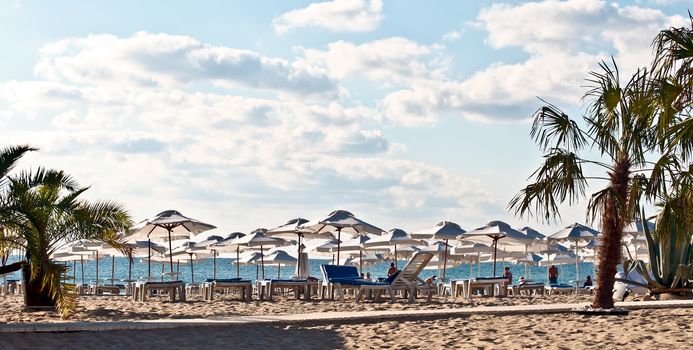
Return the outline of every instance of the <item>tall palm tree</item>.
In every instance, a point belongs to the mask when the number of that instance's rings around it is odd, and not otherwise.
[[[13,245],[20,247],[24,250],[30,271],[30,278],[26,288],[34,288],[40,299],[52,301],[63,317],[68,317],[73,310],[76,302],[76,296],[73,292],[73,285],[61,283],[61,277],[65,267],[50,260],[51,255],[66,243],[82,239],[100,240],[118,246],[116,233],[127,230],[132,224],[129,214],[120,204],[109,201],[90,202],[79,198],[89,187],[82,187],[70,176],[61,171],[39,168],[34,171],[24,171],[14,175],[3,177],[4,185],[0,192],[0,219],[6,232],[12,235],[5,235],[5,241],[10,240]],[[19,159],[14,152],[14,160]]]
[[[641,199],[656,200],[666,194],[667,189],[682,171],[683,158],[673,150],[670,132],[680,121],[676,118],[665,118],[656,100],[662,96],[653,93],[652,77],[644,70],[639,70],[623,86],[614,60],[611,64],[600,62],[600,70],[590,73],[588,80],[590,87],[584,97],[587,107],[582,126],[559,109],[550,104],[538,110],[534,115],[531,136],[538,144],[544,153],[544,162],[532,175],[534,181],[518,193],[508,205],[520,216],[536,214],[547,222],[560,217],[558,205],[565,202],[573,204],[584,198],[589,184],[596,181],[606,181],[606,187],[592,194],[588,204],[588,220],[599,219],[602,236],[599,247],[599,269],[597,273],[597,286],[592,307],[611,309],[614,304],[612,293],[617,266],[621,257],[621,240],[624,226],[638,216]],[[595,176],[585,175],[585,169],[601,169],[603,175]],[[587,158],[596,154],[596,159]],[[658,159],[653,163],[647,159]]]

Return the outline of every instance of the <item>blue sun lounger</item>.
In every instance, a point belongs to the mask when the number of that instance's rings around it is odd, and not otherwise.
[[[433,256],[433,253],[419,252],[413,256],[404,268],[386,279],[382,282],[367,281],[361,278],[356,267],[352,266],[322,265],[321,268],[329,290],[336,289],[342,302],[344,299],[344,291],[350,289],[357,292],[356,300],[357,304],[360,300],[364,291],[373,291],[376,302],[384,290],[390,295],[392,303],[394,300],[394,290],[401,290],[408,294],[410,303],[415,301],[416,294],[420,292],[428,294],[428,301],[431,300],[432,294],[436,292],[436,288],[425,284],[418,276],[423,269]]]

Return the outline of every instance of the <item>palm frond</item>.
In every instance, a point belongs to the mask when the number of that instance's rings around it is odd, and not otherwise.
[[[547,222],[561,217],[558,211],[558,204],[566,202],[573,204],[584,196],[587,183],[581,166],[582,160],[574,153],[560,149],[553,149],[544,158],[544,163],[533,174],[535,182],[527,186],[510,201],[508,207],[515,210],[518,216],[535,215],[542,217]]]
[[[582,148],[586,144],[586,140],[578,125],[566,114],[555,106],[542,100],[546,105],[535,112],[533,118],[534,118],[530,134],[531,138],[545,151],[551,148],[564,148],[570,151],[575,151]]]

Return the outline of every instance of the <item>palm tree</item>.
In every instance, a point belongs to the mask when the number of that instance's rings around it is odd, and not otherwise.
[[[0,193],[0,211],[4,230],[12,233],[13,244],[24,249],[30,272],[29,282],[26,286],[28,292],[36,292],[39,301],[49,301],[57,307],[63,317],[68,317],[74,308],[76,300],[72,284],[61,284],[61,277],[65,267],[50,260],[51,255],[66,243],[82,239],[100,240],[116,246],[120,245],[115,233],[127,230],[133,224],[129,215],[122,205],[109,201],[90,202],[79,198],[89,187],[82,187],[70,176],[61,171],[39,168],[35,171],[24,171],[12,176],[4,177],[5,185]]]
[[[679,178],[684,160],[673,146],[670,132],[681,121],[676,118],[665,118],[658,103],[661,96],[654,92],[653,81],[646,70],[638,70],[626,84],[622,85],[617,65],[612,59],[612,64],[600,63],[600,70],[591,73],[588,81],[590,88],[583,98],[587,103],[587,111],[583,118],[585,125],[581,126],[558,108],[550,104],[538,110],[534,115],[531,136],[538,144],[544,153],[544,162],[533,174],[534,181],[518,193],[508,205],[520,216],[537,214],[546,222],[560,218],[558,205],[565,202],[573,205],[586,196],[588,185],[595,181],[607,181],[604,188],[592,194],[588,204],[587,220],[599,219],[602,236],[599,247],[599,269],[597,273],[597,286],[592,307],[610,309],[614,304],[612,293],[617,266],[621,258],[621,240],[624,226],[638,217],[641,198],[650,201],[663,197],[671,183]],[[602,170],[605,174],[598,176],[585,176],[585,167]],[[647,157],[658,158],[656,162],[649,162]],[[586,158],[596,153],[596,159]]]

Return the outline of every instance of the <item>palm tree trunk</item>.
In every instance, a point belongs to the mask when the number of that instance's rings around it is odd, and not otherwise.
[[[610,309],[614,307],[613,288],[618,265],[621,259],[621,244],[623,228],[628,214],[625,209],[627,201],[631,162],[625,157],[621,157],[614,166],[614,171],[610,173],[610,185],[611,193],[607,198],[601,213],[601,225],[602,235],[598,249],[599,268],[597,272],[597,284],[592,307]]]

